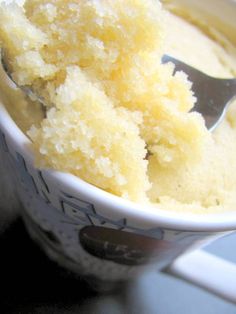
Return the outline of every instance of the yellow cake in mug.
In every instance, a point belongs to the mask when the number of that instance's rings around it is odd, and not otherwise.
[[[45,105],[43,109],[40,104],[25,97],[19,89],[12,89],[1,71],[1,96],[13,118],[31,140],[37,166],[71,173],[96,186],[121,197],[137,202],[168,210],[199,212],[219,211],[236,209],[236,176],[231,174],[236,173],[236,107],[232,105],[225,120],[217,130],[212,134],[206,129],[203,117],[192,110],[197,99],[191,89],[191,83],[184,72],[174,72],[174,64],[162,64],[162,55],[167,53],[177,57],[213,76],[222,77],[233,77],[236,73],[236,62],[227,50],[191,23],[167,11],[158,0],[27,0],[23,7],[15,4],[0,4],[0,39],[6,61],[14,80],[18,85],[29,87],[44,99]]]

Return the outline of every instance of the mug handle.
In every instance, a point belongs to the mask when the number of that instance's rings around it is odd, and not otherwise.
[[[186,281],[205,289],[210,292],[227,300],[231,302],[236,303],[236,266],[234,263],[225,260],[212,254],[206,252],[201,249],[197,249],[186,253],[177,258],[165,271],[166,272],[178,278],[186,280]]]

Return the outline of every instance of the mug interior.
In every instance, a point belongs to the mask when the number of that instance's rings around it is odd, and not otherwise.
[[[213,214],[209,213],[201,214],[181,212],[175,212],[166,210],[162,210],[155,207],[139,204],[126,200],[102,190],[78,178],[73,175],[52,170],[47,170],[48,177],[51,181],[60,186],[63,191],[70,190],[75,194],[78,192],[83,194],[85,199],[89,199],[93,203],[98,204],[111,216],[118,214],[136,221],[138,223],[162,227],[179,230],[194,231],[223,231],[236,229],[236,207],[234,211]],[[236,37],[232,35],[236,33],[236,2],[231,0],[222,2],[221,0],[202,1],[192,0],[178,0],[170,2],[183,6],[197,14],[201,19],[210,20],[214,26],[232,42],[236,46]],[[34,164],[34,159],[33,154],[29,148],[30,141],[27,137],[18,127],[12,119],[2,103],[0,101],[0,127],[10,140],[15,150],[23,155],[29,163]]]

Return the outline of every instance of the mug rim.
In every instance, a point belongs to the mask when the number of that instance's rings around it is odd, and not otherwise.
[[[183,211],[176,211],[160,209],[158,206],[152,206],[149,204],[140,204],[127,200],[103,190],[79,178],[72,174],[62,172],[49,169],[43,169],[47,174],[48,177],[59,185],[65,187],[65,190],[72,190],[76,195],[76,192],[84,195],[84,197],[88,199],[109,211],[108,215],[111,215],[111,211],[117,214],[134,220],[139,223],[156,226],[157,227],[163,227],[166,229],[190,231],[213,232],[231,231],[236,230],[236,210],[228,211],[217,213],[190,213]],[[0,127],[11,139],[17,152],[21,153],[31,165],[35,169],[33,152],[29,148],[30,140],[16,124],[1,101],[0,102]]]

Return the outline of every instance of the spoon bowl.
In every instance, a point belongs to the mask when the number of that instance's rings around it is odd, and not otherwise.
[[[192,89],[197,99],[197,101],[193,109],[195,111],[199,112],[203,117],[205,121],[206,126],[208,130],[213,131],[219,124],[222,120],[226,112],[229,105],[234,99],[236,96],[236,79],[234,78],[224,79],[212,77],[183,62],[168,55],[164,55],[162,59],[162,63],[172,62],[175,66],[175,71],[182,71],[186,73],[189,79],[192,83]]]
[[[28,86],[24,85],[19,85],[13,78],[10,70],[8,66],[5,58],[6,58],[5,53],[3,48],[2,47],[0,51],[1,53],[1,61],[2,67],[7,76],[10,80],[15,86],[23,91],[23,93],[33,101],[36,101],[40,103],[43,112],[46,113],[46,108],[47,106],[45,101],[43,97],[39,95]]]

